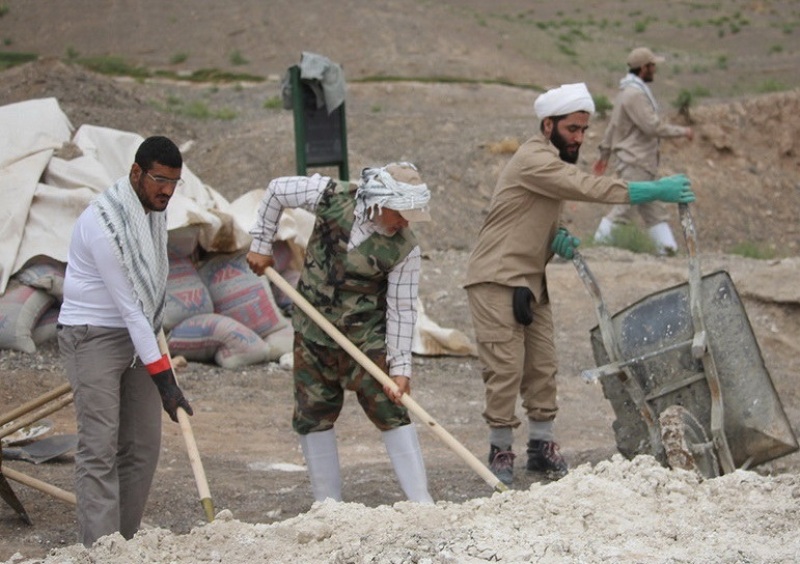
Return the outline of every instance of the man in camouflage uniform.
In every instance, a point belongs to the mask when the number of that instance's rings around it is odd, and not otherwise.
[[[307,247],[298,291],[334,326],[393,379],[399,389],[396,393],[378,382],[298,307],[294,309],[294,430],[299,434],[315,500],[341,500],[341,479],[334,425],[342,409],[345,390],[354,391],[369,420],[382,432],[384,443],[401,487],[410,501],[432,503],[416,430],[400,400],[403,393],[410,393],[411,347],[416,309],[421,252],[408,222],[431,220],[427,209],[430,193],[411,163],[393,163],[381,168],[365,168],[357,184],[322,176],[277,178],[270,183],[260,206],[247,259],[252,270],[260,276],[273,263],[272,244],[283,208],[300,207],[316,214],[316,223]]]

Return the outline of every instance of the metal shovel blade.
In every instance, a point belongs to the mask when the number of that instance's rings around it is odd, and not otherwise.
[[[10,460],[20,460],[33,463],[38,464],[51,460],[74,450],[77,446],[77,434],[66,434],[47,437],[23,446],[3,448],[3,458]]]

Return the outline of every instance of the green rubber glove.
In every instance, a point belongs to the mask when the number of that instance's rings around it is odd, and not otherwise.
[[[580,240],[576,237],[570,235],[567,229],[563,227],[558,229],[551,245],[551,249],[553,252],[566,259],[571,260],[574,256],[575,249],[580,245]]]
[[[631,204],[639,204],[658,200],[671,203],[689,203],[695,201],[695,195],[691,188],[691,181],[683,174],[679,174],[652,181],[643,181],[629,182],[628,185],[630,200]]]

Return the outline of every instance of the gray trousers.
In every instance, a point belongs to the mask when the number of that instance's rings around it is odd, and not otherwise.
[[[161,435],[161,402],[158,390],[141,362],[132,367],[135,350],[127,330],[82,325],[78,326],[59,326],[58,340],[68,379],[73,390],[78,432],[78,445],[75,457],[77,512],[80,542],[89,548],[99,537],[119,531],[126,540],[132,538],[139,528],[159,456]]]

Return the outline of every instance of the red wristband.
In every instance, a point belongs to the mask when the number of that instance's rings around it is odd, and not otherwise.
[[[165,353],[159,360],[151,363],[145,366],[151,376],[155,375],[166,370],[171,369],[171,366],[169,358]]]

